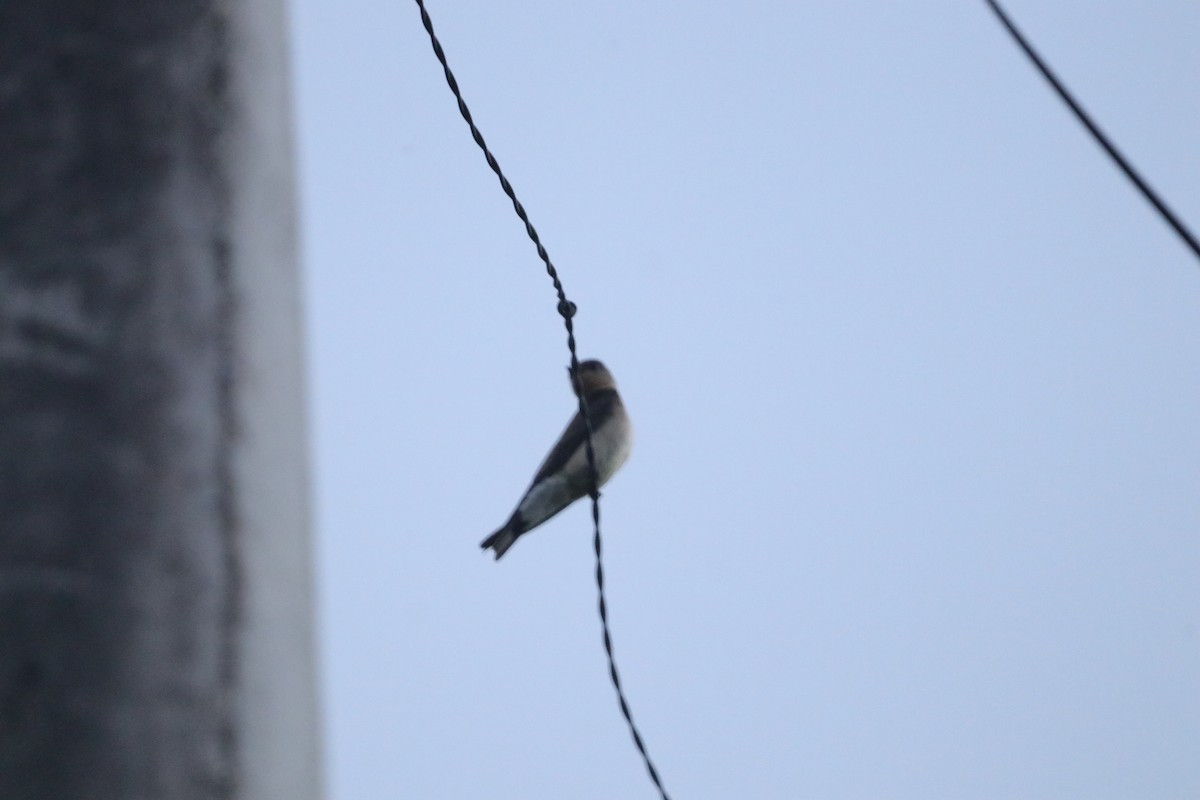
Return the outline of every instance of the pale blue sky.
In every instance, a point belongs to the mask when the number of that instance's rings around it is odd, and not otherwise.
[[[430,0],[430,11],[476,117],[539,229],[575,303],[581,356],[604,358],[618,379],[638,433],[632,459],[604,492],[603,527],[616,651],[635,713],[673,798],[843,798],[1198,798],[1200,782],[1200,267],[1058,103],[980,3],[597,2]],[[477,544],[505,518],[572,411],[565,339],[549,279],[453,105],[412,2],[298,0],[293,17],[311,368],[324,703],[331,798],[653,798],[617,708],[600,649],[588,510],[575,507],[525,538],[497,564]],[[1057,69],[1183,217],[1200,227],[1200,6],[1193,2],[1010,2],[1009,9]]]

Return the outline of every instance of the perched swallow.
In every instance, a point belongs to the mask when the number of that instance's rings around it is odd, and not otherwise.
[[[581,413],[577,412],[543,462],[507,523],[480,543],[483,549],[493,548],[497,560],[513,545],[517,538],[551,518],[576,500],[590,493],[591,477],[586,454],[586,427]],[[586,401],[593,432],[592,436],[598,487],[604,485],[628,458],[632,443],[632,428],[611,374],[599,360],[588,360],[579,364],[579,388],[571,381],[577,395],[581,391]]]

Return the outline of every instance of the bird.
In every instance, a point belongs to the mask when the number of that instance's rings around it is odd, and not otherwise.
[[[549,519],[577,500],[591,492],[592,480],[586,453],[586,426],[581,412],[577,412],[543,461],[521,499],[505,524],[481,542],[482,550],[492,549],[498,561],[518,538]],[[578,364],[578,385],[571,379],[577,398],[581,392],[586,401],[590,420],[597,478],[596,488],[603,486],[628,459],[633,440],[631,424],[612,375],[599,360],[586,360]]]

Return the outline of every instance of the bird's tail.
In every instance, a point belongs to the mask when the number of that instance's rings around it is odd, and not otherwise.
[[[495,559],[499,560],[504,554],[515,542],[519,535],[513,528],[512,524],[507,524],[495,532],[485,539],[481,544],[481,548],[485,550],[489,548],[493,549],[495,553]]]

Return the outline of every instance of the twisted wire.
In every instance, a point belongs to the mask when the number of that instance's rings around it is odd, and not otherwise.
[[[488,165],[497,177],[504,192],[511,201],[515,212],[524,225],[552,282],[558,298],[558,310],[564,321],[570,358],[570,370],[586,432],[586,456],[592,484],[589,494],[592,502],[598,607],[610,677],[618,698],[619,705],[636,747],[642,758],[648,773],[662,800],[669,798],[633,718],[632,712],[625,696],[615,660],[609,627],[603,570],[598,477],[593,440],[593,427],[585,394],[582,390],[573,321],[577,306],[567,299],[563,285],[546,249],[510,183],[475,123],[448,62],[423,0],[416,0],[423,25],[429,36],[433,50],[443,70],[446,81],[456,100],[461,115],[468,125],[472,137],[483,153]]]
[[[1000,22],[1066,105],[1134,185],[1190,249],[1196,257],[1200,259],[1200,243],[1183,222],[1166,204],[1141,176],[1116,146],[1096,124],[1035,50],[996,0],[985,0]]]

